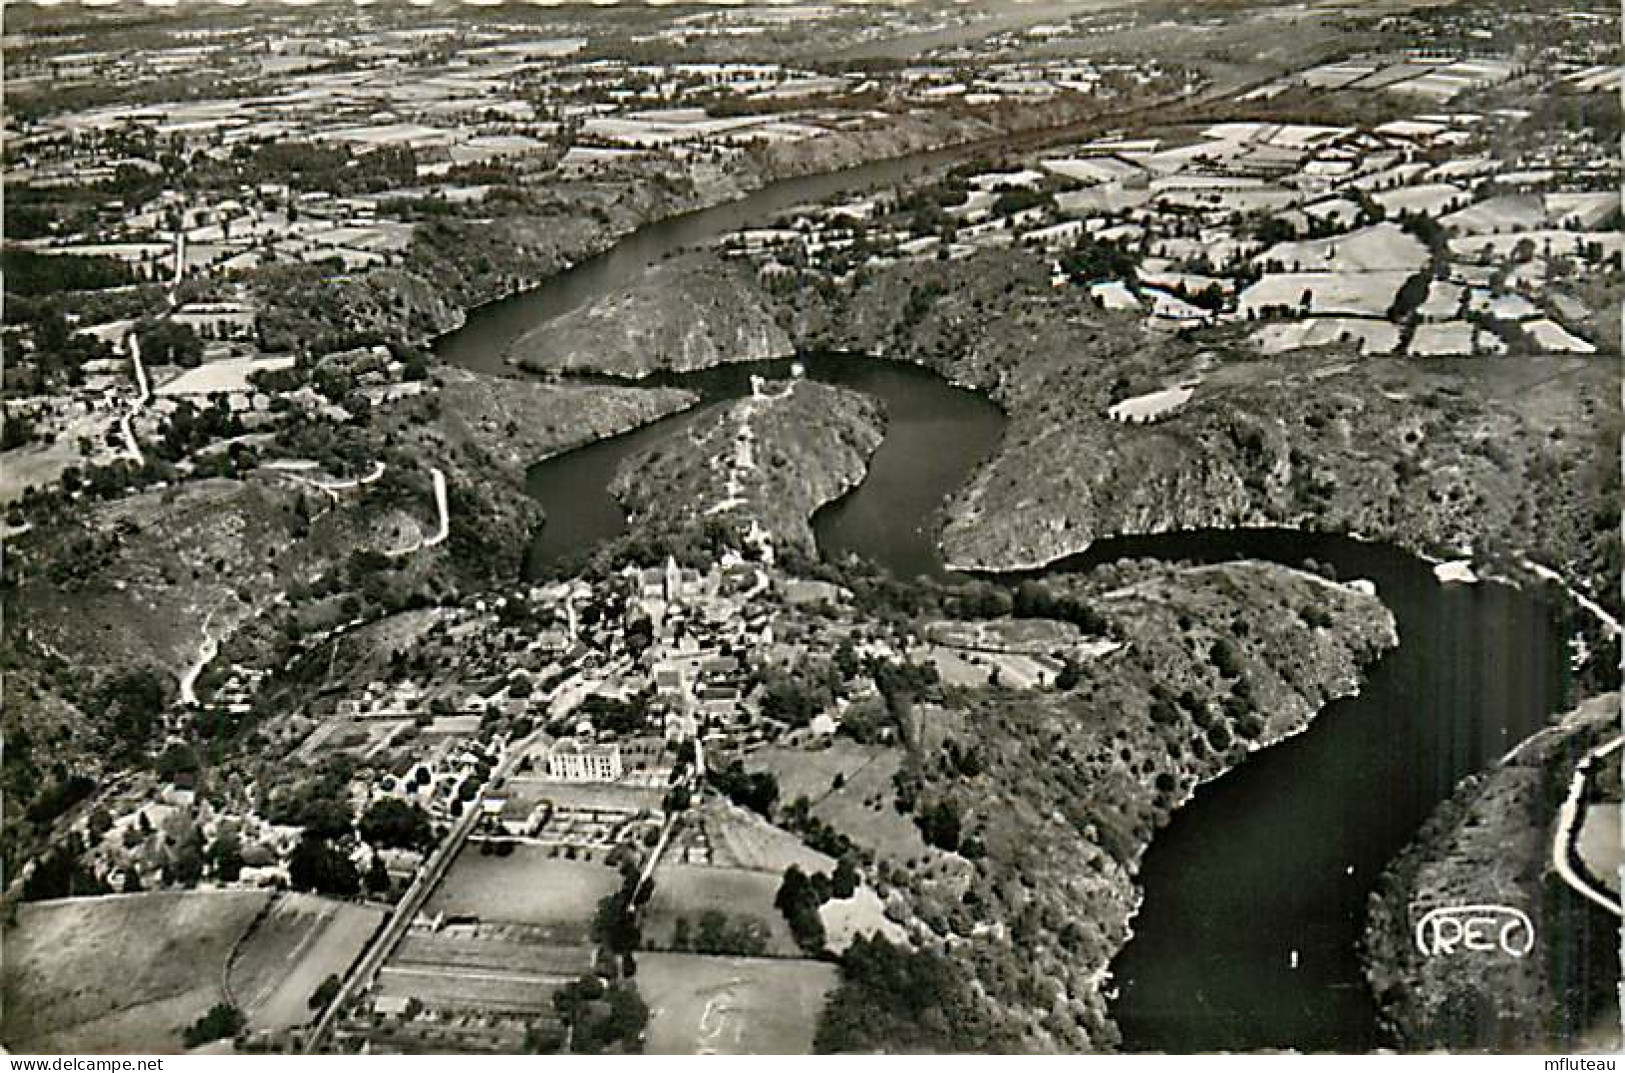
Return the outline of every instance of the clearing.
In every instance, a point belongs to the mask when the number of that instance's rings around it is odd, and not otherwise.
[[[9,1049],[29,1053],[181,1053],[181,1031],[223,998],[221,977],[230,952],[272,897],[265,891],[218,891],[214,892],[161,892],[60,900],[20,905],[15,926],[6,930],[3,980],[4,1042]]]
[[[227,974],[232,997],[247,1016],[251,1031],[279,1031],[307,1023],[314,1015],[307,1001],[329,975],[343,975],[378,928],[385,914],[381,908],[299,893],[280,894],[238,947]]]
[[[651,1012],[647,1035],[646,1054],[811,1054],[816,1024],[826,995],[836,983],[836,968],[831,964],[805,960],[734,958],[681,954],[647,953],[638,955],[638,987]]]
[[[466,846],[422,911],[429,916],[444,912],[448,918],[473,917],[482,922],[499,921],[561,928],[578,927],[584,936],[599,902],[621,885],[621,876],[615,868],[553,856],[548,848],[525,844],[516,845],[510,856],[482,855],[474,845]]]

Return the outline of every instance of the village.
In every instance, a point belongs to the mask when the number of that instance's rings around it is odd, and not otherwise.
[[[198,795],[199,761],[178,735],[154,773],[100,798],[73,833],[85,845],[81,863],[115,891],[187,888],[204,893],[307,891],[275,895],[224,970],[243,1012],[244,1047],[281,1049],[311,1045],[310,1012],[328,1009],[337,1047],[387,1051],[439,1046],[499,1052],[562,1043],[553,997],[579,978],[606,972],[594,913],[631,874],[650,902],[637,958],[668,974],[674,993],[717,952],[767,956],[756,968],[768,988],[820,994],[827,968],[809,960],[775,902],[786,869],[828,874],[838,867],[837,845],[769,822],[777,783],[739,768],[760,752],[769,769],[889,723],[875,675],[888,666],[917,665],[948,684],[1052,687],[1069,658],[1096,658],[1120,646],[1085,639],[1055,623],[933,623],[919,636],[859,625],[841,586],[783,575],[764,539],[754,560],[730,553],[712,569],[628,566],[596,584],[580,579],[531,586],[472,605],[401,616],[413,639],[390,650],[381,676],[334,692],[263,730],[285,759],[250,770],[213,766],[207,798]],[[875,891],[854,875],[850,892],[823,904],[824,941],[837,950],[862,931],[902,932]],[[194,718],[240,716],[269,684],[266,670],[218,667]],[[384,921],[399,922],[399,936],[384,930],[331,1008],[306,1002],[329,977],[338,980]],[[290,942],[314,946],[288,977],[262,982],[263,961]],[[831,754],[838,765],[863,767],[846,744]]]

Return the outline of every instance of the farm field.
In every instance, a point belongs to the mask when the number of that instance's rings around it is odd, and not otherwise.
[[[250,390],[249,375],[259,371],[285,370],[293,366],[295,359],[291,358],[235,358],[209,362],[187,371],[157,388],[157,395],[176,395],[209,394],[215,392],[238,392]]]
[[[406,937],[379,974],[379,993],[385,997],[416,998],[427,1006],[445,1011],[538,1014],[550,1011],[552,994],[560,987],[592,970],[594,953],[589,945],[556,945],[551,930],[512,925],[466,927],[458,925],[438,932],[413,931]]]
[[[835,863],[830,857],[809,847],[793,834],[773,825],[750,811],[726,802],[716,802],[705,805],[699,815],[712,851],[712,864],[741,869],[766,872],[779,876],[791,865],[797,865],[807,871],[829,871]]]
[[[180,1053],[182,1029],[222,999],[222,975],[229,953],[271,898],[269,892],[223,891],[116,895],[25,904],[18,908],[17,923],[4,932],[3,1041],[9,1050],[38,1053]]]
[[[1418,270],[1428,263],[1428,251],[1419,239],[1392,223],[1383,223],[1335,237],[1278,243],[1253,259],[1259,265],[1277,262],[1290,271],[1360,272],[1383,270]]]
[[[828,750],[765,749],[753,754],[747,766],[752,770],[769,770],[780,780],[780,800],[790,801],[805,793],[813,803],[811,814],[880,856],[905,861],[931,854],[913,821],[895,811],[893,778],[901,761],[901,750],[838,742]],[[832,790],[833,775],[838,772],[845,776],[840,790]]]
[[[818,1017],[826,994],[837,981],[833,964],[803,960],[711,957],[686,954],[645,953],[638,956],[638,986],[651,1012],[645,1052],[653,1054],[810,1054]]]
[[[248,1027],[254,1031],[279,1031],[306,1023],[313,1016],[308,1004],[309,997],[330,974],[343,975],[377,929],[385,914],[381,908],[338,901],[313,895],[290,893],[278,895],[265,917],[256,924],[235,953],[227,976],[232,997],[248,1018]]]
[[[520,843],[509,856],[481,855],[473,845],[465,848],[423,910],[430,916],[444,912],[449,917],[473,917],[483,922],[498,921],[563,928],[578,927],[583,937],[599,902],[619,887],[622,878],[616,870],[600,864],[551,857],[545,848]]]
[[[943,682],[949,686],[980,688],[987,685],[991,676],[991,668],[985,661],[985,655],[967,652],[962,649],[932,644],[923,647],[923,657],[934,668]]]
[[[1346,314],[1383,318],[1410,273],[1404,270],[1381,270],[1358,272],[1287,272],[1267,274],[1240,295],[1240,310],[1244,314],[1251,310],[1256,316],[1274,308],[1301,310],[1315,315]],[[1307,308],[1302,305],[1305,295],[1309,300]]]
[[[1500,340],[1467,321],[1451,321],[1434,324],[1425,324],[1417,326],[1409,347],[1410,355],[1423,357],[1473,355],[1487,344],[1500,344]]]
[[[645,910],[643,931],[646,941],[654,947],[671,947],[677,918],[686,918],[691,932],[701,914],[708,910],[721,911],[736,925],[748,918],[764,924],[769,938],[765,954],[791,958],[800,951],[784,918],[773,903],[783,874],[732,868],[663,863],[655,872],[653,894]]]
[[[1355,318],[1323,317],[1268,324],[1253,334],[1252,341],[1264,354],[1275,354],[1292,350],[1314,348],[1349,341],[1357,341],[1363,353],[1391,354],[1400,344],[1400,333],[1398,327],[1386,321]]]

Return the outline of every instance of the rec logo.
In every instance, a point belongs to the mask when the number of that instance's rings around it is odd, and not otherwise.
[[[1435,907],[1427,912],[1416,923],[1414,935],[1417,948],[1424,957],[1446,956],[1458,953],[1500,953],[1521,959],[1533,949],[1535,937],[1533,923],[1526,913],[1514,907],[1490,904]]]

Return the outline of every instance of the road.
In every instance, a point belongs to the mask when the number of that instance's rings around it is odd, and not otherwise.
[[[1625,734],[1600,745],[1589,751],[1577,766],[1571,780],[1568,793],[1561,807],[1552,842],[1552,865],[1567,885],[1588,899],[1617,915],[1625,915],[1620,900],[1595,885],[1581,872],[1573,867],[1574,848],[1579,824],[1583,817],[1582,803],[1587,780],[1595,763],[1625,745]]]
[[[386,464],[380,460],[375,460],[371,471],[364,476],[333,481],[323,481],[306,477],[294,471],[273,464],[266,467],[281,476],[326,494],[335,501],[339,498],[339,493],[352,490],[374,483],[382,477],[386,471]]]
[[[431,468],[431,475],[437,511],[437,527],[435,532],[427,538],[421,538],[409,546],[385,552],[387,556],[395,558],[405,557],[421,550],[434,547],[445,541],[449,534],[449,512],[448,487],[444,473],[438,468]]]
[[[330,1034],[341,1012],[371,985],[383,963],[405,935],[413,921],[460,852],[482,815],[478,800],[501,785],[518,759],[528,751],[538,734],[540,729],[507,750],[491,777],[417,875],[371,944],[350,971],[306,1040],[303,1050],[306,1054],[318,1053]]]
[[[203,625],[203,639],[196,661],[184,672],[179,681],[180,702],[192,707],[199,703],[195,693],[195,685],[202,672],[219,651],[219,639],[212,634],[209,629],[213,614],[212,609],[205,618]]]
[[[1558,583],[1578,605],[1592,615],[1609,637],[1620,637],[1625,630],[1619,621],[1593,599],[1573,586],[1558,572],[1531,560],[1523,556],[1519,561],[1521,565],[1542,579]]]
[[[135,436],[131,422],[135,414],[145,407],[151,397],[150,385],[140,352],[140,343],[133,329],[123,337],[133,364],[139,390],[139,395],[132,408],[119,418],[119,424],[126,442],[127,451],[138,465],[144,463],[144,455]]]

